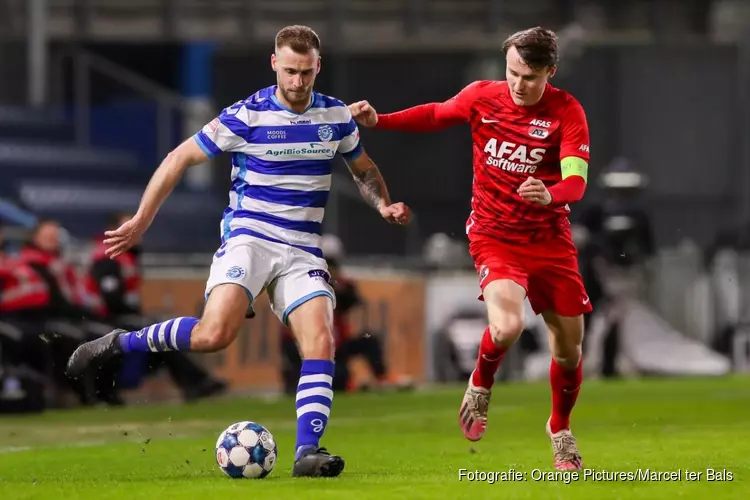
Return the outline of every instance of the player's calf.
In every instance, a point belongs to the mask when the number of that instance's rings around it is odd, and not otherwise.
[[[329,453],[319,445],[329,420],[333,397],[333,379],[335,368],[333,359],[334,351],[334,341],[332,331],[332,304],[329,297],[322,295],[311,299],[291,311],[288,317],[289,324],[299,344],[303,360],[296,396],[297,426],[297,435],[293,475],[304,477],[336,477],[343,471],[344,463],[342,458]]]
[[[552,405],[550,422],[551,432],[556,433],[570,428],[570,417],[577,400],[583,379],[581,346],[583,334],[583,322],[581,317],[565,317],[549,312],[543,314],[550,332],[550,347],[552,354],[552,359],[550,363],[550,381],[552,401]]]
[[[138,352],[190,351],[211,352],[224,348],[236,337],[250,304],[247,294],[243,288],[233,284],[216,286],[209,296],[202,320],[192,317],[181,317],[158,323],[136,331],[115,330],[108,335],[82,345],[70,356],[66,369],[69,376],[78,378],[88,366],[100,363],[109,358],[123,353]]]
[[[484,299],[487,305],[489,324],[482,337],[475,369],[472,374],[459,411],[459,423],[466,438],[472,441],[480,440],[486,431],[490,394],[496,373],[509,348],[517,341],[523,331],[524,325],[524,301],[526,294],[524,287],[509,279],[497,279],[486,284],[483,290]]]
[[[487,307],[489,326],[485,331],[481,341],[476,367],[472,376],[472,382],[474,386],[483,388],[488,390],[492,387],[497,370],[508,349],[517,341],[524,329],[524,301],[526,294],[525,289],[513,281],[506,279],[499,279],[489,283],[484,287],[483,294]]]
[[[72,377],[79,377],[88,366],[95,365],[100,365],[108,359],[124,353],[137,352],[158,352],[178,350],[185,351],[190,350],[191,344],[191,334],[199,319],[190,317],[182,317],[155,324],[137,331],[128,332],[124,330],[117,329],[102,337],[85,343],[78,347],[67,361],[66,373]]]
[[[190,346],[190,350],[197,352],[202,352],[209,353],[221,351],[231,345],[237,336],[239,331],[238,327],[233,328],[224,322],[214,322],[201,320],[192,331]]]

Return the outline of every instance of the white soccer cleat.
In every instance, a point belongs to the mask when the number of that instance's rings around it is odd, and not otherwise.
[[[491,392],[490,390],[473,386],[470,375],[469,383],[460,408],[459,417],[459,423],[466,438],[471,441],[478,441],[482,438],[486,431],[487,425],[487,418]]]

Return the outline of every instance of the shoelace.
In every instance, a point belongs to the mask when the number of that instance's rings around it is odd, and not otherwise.
[[[469,401],[469,409],[473,412],[478,413],[481,418],[485,417],[488,411],[489,400],[489,396],[482,393],[477,392],[472,394],[472,396]]]
[[[556,458],[562,461],[572,461],[579,460],[580,457],[577,451],[575,438],[569,434],[563,434],[552,439]]]

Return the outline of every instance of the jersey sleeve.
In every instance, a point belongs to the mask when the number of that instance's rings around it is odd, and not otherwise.
[[[459,93],[444,102],[424,104],[393,113],[378,115],[378,120],[376,128],[414,132],[422,132],[437,131],[451,126],[470,122],[472,106],[480,89],[487,83],[483,81],[476,81],[463,88]]]
[[[248,111],[242,100],[226,108],[215,118],[194,135],[194,138],[206,155],[212,158],[224,152],[232,152],[238,150],[247,143],[250,133]]]
[[[578,157],[588,162],[590,158],[590,144],[589,131],[586,117],[583,108],[579,102],[571,97],[562,120],[560,151],[560,158],[561,160],[567,157]]]
[[[348,111],[349,122],[345,124],[339,125],[342,129],[342,138],[338,147],[338,151],[345,159],[350,160],[356,159],[360,155],[363,150],[360,139],[360,133],[355,121]]]
[[[488,81],[480,80],[473,82],[465,87],[457,94],[447,101],[442,104],[442,112],[451,115],[454,119],[459,119],[463,122],[469,122],[471,118],[471,112],[473,105],[482,89],[489,83]]]

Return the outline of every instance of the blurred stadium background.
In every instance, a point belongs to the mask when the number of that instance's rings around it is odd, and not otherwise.
[[[228,105],[275,81],[269,62],[274,33],[286,24],[310,24],[323,40],[323,68],[315,89],[348,101],[367,99],[383,112],[448,98],[474,79],[504,79],[501,41],[513,31],[539,24],[557,30],[561,45],[561,68],[552,83],[575,94],[587,111],[592,141],[590,189],[571,215],[595,312],[587,321],[586,365],[587,377],[720,375],[750,370],[750,139],[750,2],[743,0],[636,0],[629,2],[587,0],[21,0],[0,0],[0,218],[3,224],[3,251],[10,260],[26,245],[40,220],[53,219],[61,225],[61,259],[73,264],[82,283],[89,270],[90,252],[112,213],[135,211],[145,184],[163,155]],[[363,303],[351,311],[352,335],[377,339],[388,371],[382,380],[423,383],[463,381],[471,368],[485,320],[463,230],[469,207],[472,180],[469,129],[459,128],[435,134],[416,135],[363,131],[364,144],[381,167],[394,197],[413,206],[417,222],[407,230],[384,225],[361,200],[342,163],[338,167],[325,222],[328,255],[340,261],[343,274],[355,284]],[[229,158],[192,169],[164,207],[143,241],[140,313],[154,316],[199,315],[209,263],[218,243],[218,226],[229,188]],[[48,323],[59,318],[34,316],[34,322],[17,322],[16,311],[0,311],[2,412],[67,406],[98,399],[66,397],[70,388],[50,368],[28,366],[28,339],[44,333],[76,339],[100,330],[75,318],[73,331]],[[226,381],[232,393],[281,391],[286,363],[278,322],[264,305],[228,351],[198,359],[214,381]],[[543,325],[529,312],[528,334],[497,376],[504,380],[545,379],[548,360]],[[165,372],[126,383],[106,402],[166,400],[181,395]],[[350,389],[372,383],[373,367],[353,356]]]

